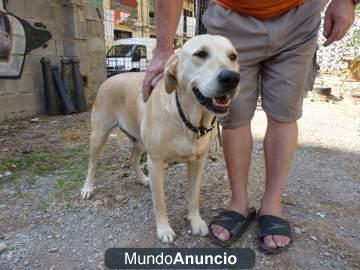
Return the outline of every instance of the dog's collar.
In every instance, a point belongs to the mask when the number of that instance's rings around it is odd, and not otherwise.
[[[177,90],[175,90],[176,103],[177,107],[180,117],[185,125],[189,129],[193,132],[196,133],[196,138],[198,139],[203,136],[210,132],[214,129],[214,124],[216,120],[216,119],[215,115],[213,119],[212,120],[211,125],[209,128],[201,127],[203,126],[197,127],[193,126],[191,123],[186,117],[181,107],[181,106]]]

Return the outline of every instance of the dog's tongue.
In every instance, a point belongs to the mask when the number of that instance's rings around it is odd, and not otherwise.
[[[225,104],[229,101],[228,100],[226,96],[222,96],[222,97],[215,98],[216,103],[221,104]]]

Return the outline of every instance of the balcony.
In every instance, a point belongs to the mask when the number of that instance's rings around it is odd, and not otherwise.
[[[115,14],[115,24],[135,25],[134,24],[138,18],[137,9],[137,1],[135,0],[119,1],[121,0],[112,0],[111,3],[111,9],[114,10]]]

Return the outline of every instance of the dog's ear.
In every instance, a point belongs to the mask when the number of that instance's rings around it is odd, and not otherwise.
[[[176,53],[170,57],[166,63],[164,71],[164,76],[165,90],[170,94],[178,87],[177,76],[178,56]]]

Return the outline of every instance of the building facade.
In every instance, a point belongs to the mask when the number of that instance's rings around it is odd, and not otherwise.
[[[156,38],[155,11],[155,0],[104,0],[105,32],[106,46],[108,50],[110,48],[114,40],[126,38],[136,38],[145,37]],[[194,6],[194,0],[185,0],[182,14],[177,31],[177,36],[174,42],[174,46],[181,46],[186,40],[195,35],[195,23],[196,25]]]

